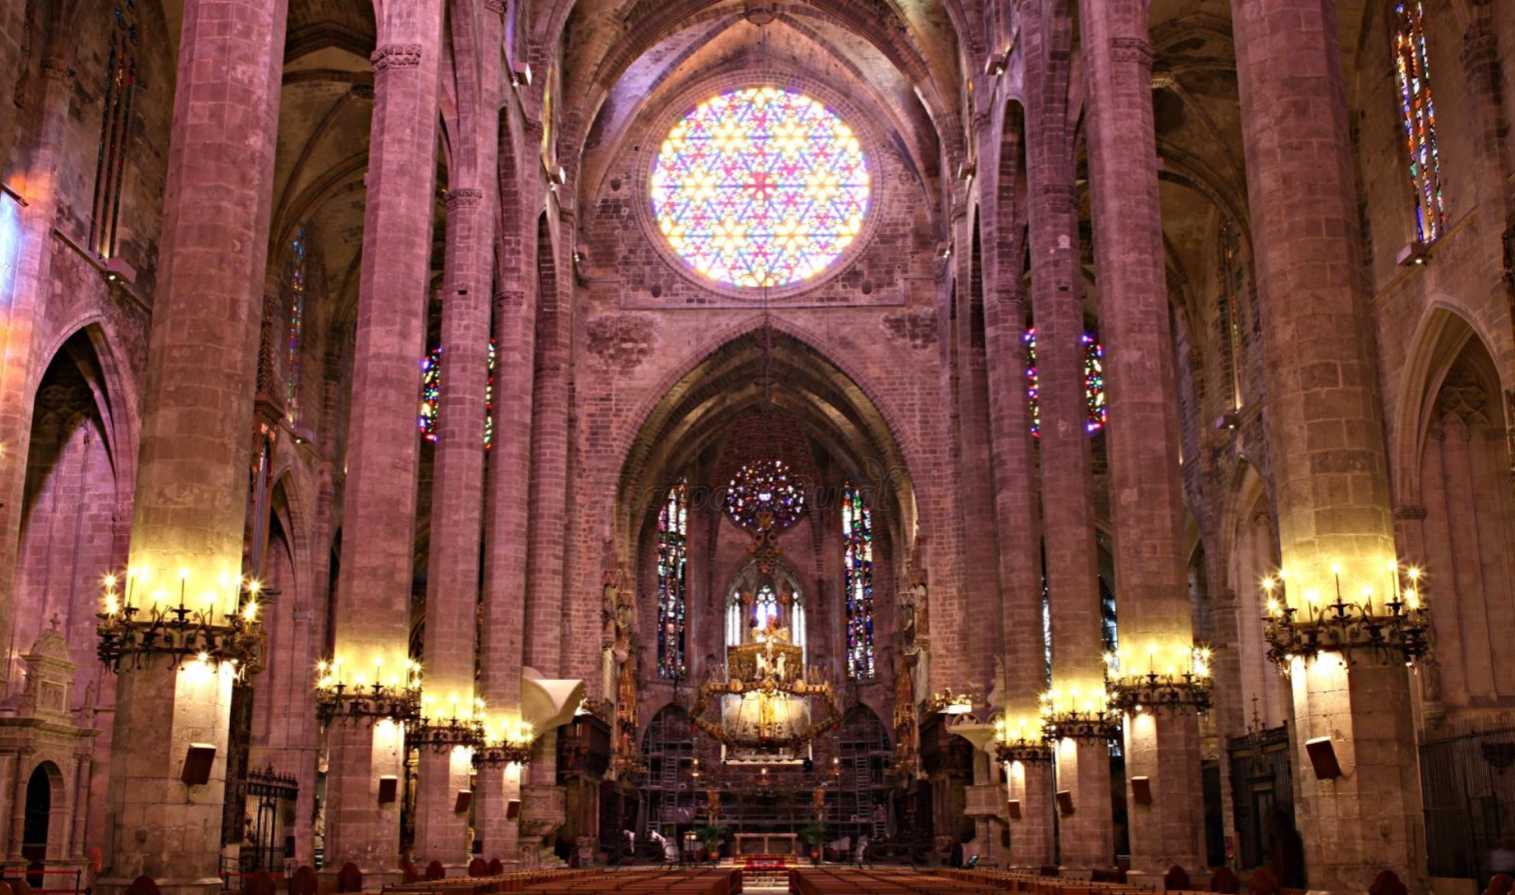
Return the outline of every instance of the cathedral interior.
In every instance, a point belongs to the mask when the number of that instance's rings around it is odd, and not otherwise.
[[[742,891],[832,892],[1318,891],[1505,895],[1515,858],[1515,662],[1498,659],[1515,613],[1515,3],[1476,0],[0,0],[0,830],[0,890],[68,895],[248,892]]]

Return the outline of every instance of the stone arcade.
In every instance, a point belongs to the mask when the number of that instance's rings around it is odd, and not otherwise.
[[[1140,888],[1228,889],[1228,882],[1389,895],[1395,890],[1472,895],[1515,864],[1515,662],[1515,452],[1515,5],[1489,0],[0,0],[0,810],[0,886],[194,895],[288,879],[291,892],[377,889],[440,874],[591,891],[602,882],[548,871],[716,859],[760,887],[801,863],[873,863],[883,892],[914,866],[976,866],[1011,888],[1038,872]],[[821,867],[794,890],[829,892],[846,873]]]

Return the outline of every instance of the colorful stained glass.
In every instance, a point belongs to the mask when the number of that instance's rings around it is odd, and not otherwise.
[[[301,378],[301,346],[304,320],[306,276],[306,234],[303,225],[296,233],[290,245],[290,266],[288,278],[289,304],[289,315],[286,345],[286,368],[285,372],[286,396],[286,416],[291,421],[297,420],[299,389]]]
[[[687,606],[687,528],[688,524],[687,483],[682,481],[667,492],[658,520],[658,674],[661,678],[677,680],[685,675],[685,630]]]
[[[875,675],[874,638],[873,539],[870,510],[860,490],[849,483],[844,487],[841,506],[844,543],[844,580],[847,618],[846,637],[846,669],[848,679],[871,680]]]
[[[423,439],[429,443],[436,444],[438,437],[438,420],[440,407],[441,365],[442,348],[438,345],[421,361],[422,379],[421,396],[418,423]]]
[[[754,598],[754,604],[752,624],[761,631],[777,624],[780,617],[778,595],[771,584],[763,584],[759,588]]]
[[[1108,421],[1103,361],[1104,351],[1102,344],[1092,335],[1084,334],[1081,339],[1085,349],[1085,389],[1088,408],[1086,431],[1092,434],[1102,430]],[[1027,364],[1026,371],[1031,433],[1039,439],[1041,432],[1039,397],[1039,375],[1036,360],[1036,328],[1032,327],[1027,330],[1023,338],[1027,352]]]
[[[776,459],[758,461],[743,466],[728,484],[725,499],[725,509],[736,525],[753,532],[760,528],[759,521],[765,514],[771,517],[773,531],[781,530],[793,524],[805,511],[805,493],[802,485],[792,478],[788,464]]]
[[[1406,150],[1408,154],[1410,178],[1415,197],[1417,233],[1419,241],[1430,242],[1439,237],[1445,218],[1428,55],[1424,29],[1424,15],[1421,0],[1400,0],[1395,6],[1394,56]]]
[[[437,443],[439,432],[438,425],[440,414],[442,348],[438,345],[422,362],[422,387],[418,425],[424,440],[433,444]],[[493,406],[494,371],[496,360],[496,344],[492,339],[489,344],[487,365],[488,377],[486,385],[485,407],[484,443],[486,450],[492,448],[494,431]]]
[[[870,177],[861,147],[854,131],[820,103],[804,95],[772,86],[726,92],[699,105],[672,128],[660,149],[651,179],[652,203],[658,226],[674,252],[705,277],[736,287],[782,287],[810,279],[833,263],[859,235],[870,200]]]

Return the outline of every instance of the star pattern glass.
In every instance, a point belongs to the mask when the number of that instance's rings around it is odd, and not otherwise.
[[[822,104],[801,94],[771,86],[726,92],[700,104],[672,128],[660,149],[651,179],[651,197],[657,225],[675,253],[701,274],[726,285],[747,288],[778,288],[809,280],[830,266],[859,236],[870,202],[870,176],[855,132]]]

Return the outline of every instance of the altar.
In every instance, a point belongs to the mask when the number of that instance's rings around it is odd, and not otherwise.
[[[735,856],[758,855],[798,855],[803,853],[798,850],[797,835],[793,833],[734,833]]]

